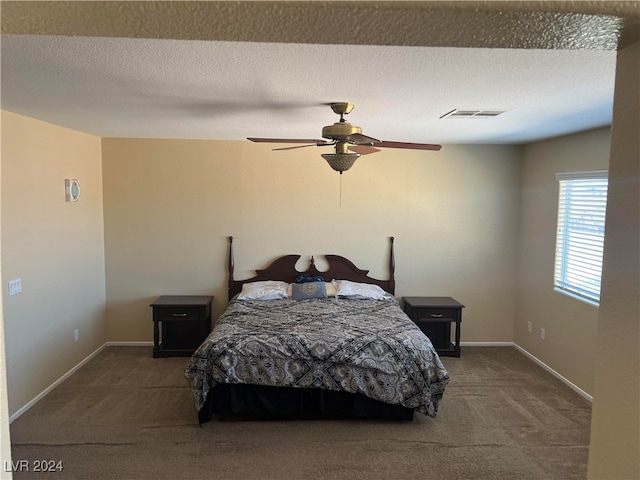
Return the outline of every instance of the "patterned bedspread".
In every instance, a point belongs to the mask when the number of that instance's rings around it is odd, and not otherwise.
[[[448,381],[448,374],[430,341],[404,313],[395,299],[391,297],[387,300],[313,299],[298,301],[290,300],[246,301],[232,300],[223,314],[216,322],[210,335],[193,355],[185,369],[185,376],[190,384],[197,411],[201,409],[211,388],[220,382],[322,389],[359,393],[383,402],[404,406],[434,417]]]

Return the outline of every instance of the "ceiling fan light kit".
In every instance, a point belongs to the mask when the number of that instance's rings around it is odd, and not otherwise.
[[[335,153],[325,154],[321,154],[321,155],[333,169],[341,174],[345,171],[352,167],[355,162],[361,155],[360,153],[349,151],[349,142],[342,140],[336,140],[335,147]],[[324,135],[324,128],[323,130],[323,137]]]
[[[321,155],[333,169],[341,174],[345,171],[352,167],[355,162],[361,155],[357,153],[330,153],[328,154],[321,154]]]
[[[330,103],[333,112],[340,115],[340,120],[331,125],[322,128],[322,137],[333,141],[260,138],[247,138],[253,142],[282,143],[303,143],[307,145],[279,148],[274,150],[286,150],[314,146],[323,146],[334,145],[335,153],[321,155],[335,171],[341,173],[349,169],[360,156],[378,152],[380,148],[399,148],[419,150],[440,150],[441,145],[387,141],[383,141],[363,134],[360,127],[345,121],[344,116],[353,110],[354,104],[346,102]]]

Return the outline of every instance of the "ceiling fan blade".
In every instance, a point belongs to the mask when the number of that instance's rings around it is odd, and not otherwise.
[[[346,139],[348,142],[353,143],[357,145],[372,145],[381,141],[375,138],[359,133],[355,133],[347,136]]]
[[[427,150],[438,151],[443,147],[441,145],[433,144],[411,143],[405,142],[383,141],[377,141],[372,144],[376,147],[385,148],[399,148],[404,149],[423,150]]]
[[[309,139],[293,139],[271,138],[257,138],[246,138],[252,142],[265,143],[297,143],[314,144],[318,145],[319,144],[324,144],[327,140]]]
[[[289,150],[301,148],[320,146],[334,145],[334,143],[332,142],[324,142],[320,143],[317,143],[287,147],[277,148],[271,149],[274,151]]]
[[[353,146],[349,146],[348,148],[349,150],[359,154],[364,155],[375,153],[381,151],[377,148],[376,148],[366,145],[355,145]]]

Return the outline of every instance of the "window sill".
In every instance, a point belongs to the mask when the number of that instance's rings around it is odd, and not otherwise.
[[[599,302],[589,299],[569,291],[556,287],[554,287],[554,291],[555,291],[559,293],[570,297],[593,306],[597,308],[599,308]]]

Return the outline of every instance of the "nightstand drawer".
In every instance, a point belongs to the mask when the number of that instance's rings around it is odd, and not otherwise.
[[[190,321],[188,320],[196,321],[200,319],[204,313],[202,308],[176,307],[163,307],[158,309],[158,316],[160,321],[176,321],[181,320]]]
[[[417,317],[417,321],[423,321],[438,320],[447,319],[456,320],[459,314],[460,310],[453,308],[422,308],[418,310]]]

